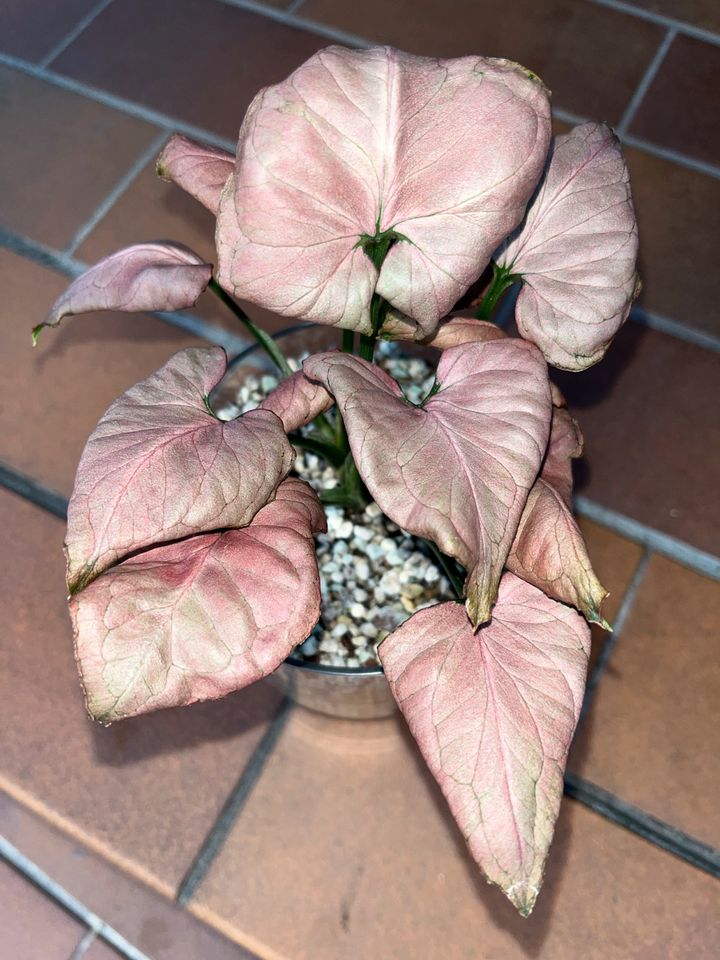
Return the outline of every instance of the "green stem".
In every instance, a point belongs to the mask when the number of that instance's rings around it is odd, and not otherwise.
[[[354,330],[342,330],[342,352],[349,354],[354,354]]]
[[[475,314],[476,318],[484,320],[490,319],[497,304],[504,292],[515,283],[518,278],[511,273],[511,268],[499,266],[493,262],[493,278],[489,287],[477,309]]]
[[[293,371],[277,344],[267,333],[257,327],[237,303],[219,285],[215,279],[210,279],[209,288],[231,311],[244,325],[258,343],[266,352],[274,362],[280,371],[286,376],[292,375]]]
[[[290,437],[291,443],[295,446],[305,449],[320,456],[328,462],[337,468],[341,467],[345,461],[347,455],[345,450],[338,449],[334,441],[330,442],[297,434]]]
[[[447,556],[430,540],[425,540],[425,542],[443,570],[451,584],[456,595],[459,601],[463,599],[463,583],[453,568],[453,562],[451,558]]]

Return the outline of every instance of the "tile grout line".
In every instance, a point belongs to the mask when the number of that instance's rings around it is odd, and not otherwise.
[[[652,553],[646,546],[624,595],[613,624],[613,631],[607,638],[590,677],[588,679],[577,726],[578,730],[583,723],[588,713],[599,683],[603,676],[615,648],[622,635],[626,623],[633,606],[638,591],[644,579]]]
[[[680,322],[650,310],[637,306],[633,306],[630,317],[636,323],[677,339],[686,341],[697,347],[714,352],[720,352],[720,337],[711,333],[686,326]]]
[[[629,126],[634,119],[651,85],[662,65],[677,35],[677,30],[671,28],[666,33],[656,52],[637,86],[616,128],[617,135],[622,138],[626,135]]]
[[[0,858],[12,866],[52,900],[61,906],[68,912],[121,954],[127,960],[152,960],[148,956],[132,945],[121,934],[83,904],[68,891],[0,834]]]
[[[98,939],[97,931],[90,927],[74,949],[68,960],[81,960],[92,946]]]
[[[114,0],[101,0],[98,4],[68,32],[66,36],[61,39],[39,63],[39,66],[45,68],[65,50]]]
[[[64,276],[74,279],[88,268],[87,264],[63,253],[58,252],[26,237],[8,231],[0,227],[0,247],[10,251],[44,267],[51,269]],[[246,349],[251,342],[247,337],[232,333],[195,315],[179,311],[148,311],[149,315],[153,315],[174,326],[199,338],[223,347],[231,357]]]
[[[564,789],[565,795],[581,803],[608,820],[692,865],[716,878],[720,877],[720,851],[641,809],[580,776],[566,772]]]
[[[720,36],[707,28],[698,27],[688,22],[684,21],[638,7],[632,3],[624,2],[624,0],[589,0],[596,5],[614,10],[677,32],[716,46],[720,45]]]
[[[622,536],[672,560],[677,563],[714,580],[720,580],[720,558],[643,523],[602,505],[582,495],[577,495],[574,499],[575,512],[580,516],[589,519]]]
[[[65,76],[47,68],[43,68],[17,57],[0,52],[0,63],[65,90],[83,96],[123,113],[162,128],[180,132],[192,138],[201,140],[234,153],[236,149],[236,143],[218,134],[116,95]],[[329,29],[299,17],[286,17],[283,11],[263,7],[252,0],[217,0],[219,2],[282,22],[299,29],[317,34],[347,45],[366,48],[372,46],[370,42],[351,34]],[[627,145],[639,149],[648,154],[720,180],[720,165],[712,164],[661,146],[645,139],[627,134],[621,140]],[[559,119],[571,123],[585,123],[589,118],[575,114],[560,107],[553,107],[553,113]]]
[[[286,13],[290,15],[295,15],[300,8],[303,4],[305,0],[293,0],[290,4],[285,10]]]
[[[178,888],[176,899],[180,905],[186,906],[199,888],[220,851],[260,778],[267,762],[281,737],[293,708],[292,702],[285,698],[255,749],[233,788],[190,865]]]
[[[40,507],[61,520],[67,520],[68,499],[63,495],[47,487],[38,481],[5,463],[0,460],[0,487],[7,490]]]
[[[118,201],[134,181],[150,162],[159,152],[167,139],[169,130],[165,129],[154,138],[146,150],[142,152],[126,172],[105,197],[85,223],[78,229],[70,242],[63,252],[67,256],[72,256],[88,236]]]

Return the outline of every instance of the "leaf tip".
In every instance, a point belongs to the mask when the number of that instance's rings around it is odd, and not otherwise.
[[[525,880],[513,884],[503,891],[518,911],[523,918],[529,917],[533,910],[539,893],[539,888],[529,881]]]
[[[48,324],[44,322],[37,325],[33,328],[31,333],[32,343],[33,347],[37,346],[37,344],[40,334],[44,327],[48,326]]]

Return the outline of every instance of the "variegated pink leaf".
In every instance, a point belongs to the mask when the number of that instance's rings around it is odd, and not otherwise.
[[[600,613],[600,607],[607,593],[594,573],[582,535],[572,515],[572,473],[571,460],[582,455],[583,439],[578,426],[566,409],[554,407],[550,440],[540,476],[531,490],[506,564],[508,569],[523,579],[541,589],[549,596],[577,607],[589,620],[610,629]]]
[[[562,796],[564,767],[582,702],[590,644],[589,629],[577,612],[552,600],[532,586],[506,572],[502,579],[492,621],[475,633],[461,605],[447,602],[418,612],[381,643],[378,652],[395,697],[429,767],[440,786],[472,854],[490,882],[498,884],[521,913],[527,917],[536,902]]]
[[[523,341],[507,339],[452,348],[443,352],[437,371],[438,391],[419,408],[403,399],[399,385],[378,367],[346,354],[321,354],[305,360],[304,371],[334,395],[344,420],[355,463],[370,493],[386,515],[405,530],[430,539],[470,570],[466,584],[468,613],[475,626],[489,619],[501,573],[530,489],[538,473],[548,440],[551,404],[546,366],[538,350]]]
[[[496,261],[524,278],[516,306],[516,321],[522,335],[540,346],[549,363],[562,369],[582,370],[600,360],[618,329],[626,318],[639,288],[636,272],[638,235],[627,170],[617,138],[606,124],[586,123],[557,138],[546,173],[521,229],[502,247]]]
[[[497,244],[519,223],[543,168],[550,136],[548,94],[540,82],[516,63],[472,57],[444,61],[417,57],[387,47],[360,51],[331,46],[313,56],[284,82],[264,90],[255,98],[241,128],[235,177],[221,198],[217,235],[220,282],[234,294],[285,315],[370,332],[370,302],[374,290],[416,321],[427,335],[482,272]],[[379,273],[363,246],[369,238],[395,238]]]
[[[145,547],[205,531],[245,526],[267,502],[292,466],[293,453],[279,419],[269,411],[251,411],[235,421],[219,421],[207,408],[207,397],[226,372],[226,357],[221,347],[183,349],[154,374],[130,389],[110,406],[89,439],[81,459],[69,508],[66,544],[69,590],[78,590],[123,556]]]
[[[310,634],[320,612],[320,586],[312,533],[325,530],[323,510],[314,492],[302,480],[284,480],[273,502],[262,508],[245,529],[203,534],[146,550],[111,568],[72,599],[70,606],[76,637],[76,654],[90,714],[103,723],[158,709],[221,697],[252,683],[276,669],[298,643]]]
[[[278,416],[282,422],[286,433],[290,433],[309,423],[322,413],[329,409],[335,403],[332,397],[320,384],[309,381],[301,370],[280,382],[278,386],[261,401],[259,409],[269,410]]]
[[[116,311],[131,312],[181,309],[193,306],[211,279],[213,267],[183,245],[166,242],[155,242],[135,245],[119,251],[100,261],[75,280],[53,305],[44,322],[33,328],[33,342],[45,326],[55,327],[66,317],[97,311]]]
[[[174,182],[215,214],[218,210],[222,189],[233,172],[235,159],[233,155],[219,148],[197,142],[179,134],[174,134],[165,146],[157,161],[157,174],[164,179]]]
[[[458,315],[450,317],[440,322],[435,330],[430,336],[419,340],[421,344],[442,350],[468,343],[488,341],[507,338],[507,334],[494,323]],[[415,325],[410,323],[397,315],[391,315],[383,326],[382,337],[388,340],[417,340]]]

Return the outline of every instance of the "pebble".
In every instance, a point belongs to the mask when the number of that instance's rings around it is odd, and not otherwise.
[[[377,644],[416,611],[454,597],[450,584],[433,559],[425,554],[420,541],[387,519],[373,501],[360,513],[353,514],[338,506],[326,506],[327,532],[316,537],[323,603],[321,618],[313,633],[296,651],[298,655],[329,666],[365,667],[378,665]],[[434,372],[424,360],[404,358],[394,344],[380,343],[378,349],[380,366],[398,380],[406,398],[416,405],[422,401],[434,384]],[[254,407],[279,382],[272,375],[247,377],[233,403],[227,403],[216,414],[223,419],[231,419]],[[319,491],[335,488],[339,482],[336,472],[316,455],[297,449],[294,471]],[[299,369],[303,358],[289,358],[292,370]]]

